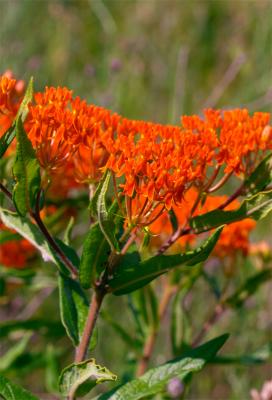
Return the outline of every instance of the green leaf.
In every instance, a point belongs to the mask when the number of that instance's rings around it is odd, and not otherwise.
[[[88,311],[88,302],[86,297],[78,282],[75,281],[67,277],[60,275],[59,278],[60,311],[62,322],[66,330],[67,334],[73,342],[74,346],[78,345],[83,331]]]
[[[97,202],[97,215],[99,224],[101,229],[113,252],[120,251],[118,242],[115,236],[114,221],[114,216],[108,212],[106,204],[106,193],[107,193],[111,177],[111,172],[107,171],[105,174],[104,181],[100,191],[98,195]]]
[[[58,387],[59,365],[58,360],[57,358],[55,349],[53,345],[49,344],[46,349],[45,359],[46,359],[45,379],[45,383],[47,391],[51,393],[58,393]]]
[[[4,376],[0,375],[0,396],[5,400],[39,400],[38,398],[23,388],[16,384],[12,383],[7,379]]]
[[[4,232],[0,232],[0,245],[10,241],[14,241],[22,239],[21,238],[19,234],[8,231],[2,231]]]
[[[232,223],[247,218],[252,218],[256,220],[262,219],[268,215],[272,209],[272,190],[269,191],[261,192],[251,197],[244,200],[238,209],[229,211],[224,211],[218,209],[195,217],[190,220],[190,226],[193,228],[195,233],[199,233],[207,231],[212,229],[220,225]]]
[[[110,313],[104,310],[103,309],[100,313],[101,318],[108,323],[129,347],[129,349],[135,349],[139,351],[143,350],[142,349],[142,341],[138,340],[138,339],[131,335],[131,332],[129,332],[124,328],[116,322],[116,320],[112,317]]]
[[[76,252],[72,247],[66,244],[60,239],[56,237],[54,239],[56,243],[57,243],[59,247],[68,259],[72,262],[73,266],[75,266],[78,270],[79,266],[80,260],[77,253]]]
[[[13,124],[0,138],[0,158],[2,158],[9,146],[11,144],[15,137],[16,136],[15,125]]]
[[[137,309],[138,315],[141,319],[141,326],[145,329],[146,333],[149,332],[149,328],[156,329],[158,326],[159,319],[158,314],[158,307],[157,298],[155,293],[151,285],[148,285],[143,288],[132,293],[132,300],[134,303],[134,307]]]
[[[6,210],[0,208],[0,217],[3,222],[8,228],[13,229],[35,246],[41,253],[44,259],[50,261],[54,261],[54,254],[51,250],[44,237],[40,232],[36,225],[35,225],[26,218],[18,216],[17,214],[10,211]]]
[[[149,396],[153,396],[158,393],[164,390],[169,380],[177,377],[180,379],[184,379],[189,373],[196,372],[202,369],[206,363],[214,358],[216,354],[228,338],[228,334],[226,334],[212,340],[197,348],[189,351],[185,353],[181,356],[158,367],[149,370],[139,378],[131,381],[123,385],[118,387],[107,393],[100,395],[96,400],[134,400],[145,399]]]
[[[109,175],[109,171],[106,171],[100,181],[93,196],[90,201],[89,205],[89,209],[92,216],[97,217],[98,215],[98,206],[97,208],[98,200],[99,196],[103,188],[105,181]]]
[[[175,294],[171,307],[171,321],[170,325],[171,343],[172,351],[175,356],[180,354],[184,343],[191,339],[187,336],[191,333],[190,330],[189,323],[187,314],[182,305],[185,294],[189,291],[186,289],[182,290]]]
[[[13,201],[18,212],[21,216],[25,216],[27,212],[32,210],[35,206],[37,194],[40,188],[41,183],[40,172],[40,167],[30,140],[28,138],[23,126],[21,118],[20,117],[16,123],[16,135],[17,141],[16,158],[13,167],[13,172],[16,183],[13,190]]]
[[[34,83],[33,77],[31,77],[28,84],[24,97],[21,103],[18,111],[16,116],[16,120],[17,122],[20,117],[22,121],[23,122],[24,122],[28,114],[28,106],[31,101],[32,101],[34,89],[33,86],[33,81]]]
[[[173,232],[174,232],[178,229],[179,225],[176,214],[175,213],[173,209],[172,208],[169,212],[170,220],[172,227]]]
[[[0,338],[7,337],[11,333],[24,330],[25,331],[36,331],[46,336],[50,337],[59,338],[64,336],[65,332],[62,325],[58,322],[54,322],[49,320],[43,319],[30,319],[32,320],[20,321],[9,321],[0,323]]]
[[[247,192],[253,195],[259,192],[264,190],[267,186],[269,184],[272,182],[272,153],[271,153],[265,157],[253,172],[245,181],[244,185],[247,190]]]
[[[0,371],[4,371],[9,368],[16,359],[24,352],[26,348],[30,338],[33,335],[29,331],[27,335],[26,333],[25,336],[10,348],[5,354],[1,356]]]
[[[233,364],[248,365],[252,365],[261,364],[271,360],[272,356],[272,342],[269,342],[257,350],[250,354],[237,355],[233,356],[216,356],[212,361],[213,364]]]
[[[28,113],[28,105],[31,101],[33,96],[33,78],[31,77],[29,82],[23,99],[18,111],[14,122],[10,128],[8,130],[0,139],[0,159],[4,155],[7,149],[12,142],[16,135],[16,131],[15,127],[17,122],[20,117],[23,123],[24,122]]]
[[[73,364],[64,369],[61,374],[59,381],[59,388],[61,393],[64,398],[71,396],[68,398],[74,398],[78,391],[80,391],[80,395],[86,394],[96,385],[106,381],[114,381],[118,378],[105,367],[102,367],[96,363],[95,359],[90,359],[78,364]],[[84,384],[88,380],[92,383],[88,386],[86,390],[80,390]]]
[[[110,247],[108,242],[105,238],[101,230],[99,223],[94,223],[96,224],[92,225],[84,241],[83,246],[83,250],[79,268],[79,277],[81,285],[86,289],[90,288],[92,284],[95,280],[97,276],[101,273],[109,255],[110,251]]]
[[[0,208],[0,217],[2,221],[8,228],[13,229],[36,247],[41,253],[44,260],[54,262],[62,273],[69,275],[70,273],[65,266],[60,260],[55,253],[50,247],[42,234],[35,224],[29,221],[28,218],[19,216],[15,213]]]
[[[75,218],[72,216],[69,221],[64,233],[63,240],[63,242],[67,245],[69,245],[71,241],[72,231],[73,228],[75,223]]]
[[[257,291],[260,286],[265,283],[271,279],[272,279],[272,269],[264,269],[264,270],[255,274],[251,277],[247,279],[245,283],[232,295],[228,298],[226,299],[225,303],[234,308],[241,307],[246,300]]]
[[[157,277],[175,267],[185,264],[189,266],[192,266],[206,260],[213,249],[219,237],[223,227],[219,227],[202,245],[193,251],[189,251],[183,254],[167,255],[161,255],[155,256],[135,265],[119,266],[114,271],[114,275],[109,281],[109,285],[112,291],[116,295],[122,295],[131,292],[144,286]]]

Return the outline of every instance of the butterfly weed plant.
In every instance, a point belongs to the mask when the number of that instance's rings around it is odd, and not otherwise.
[[[14,348],[3,352],[0,363],[0,394],[5,400],[14,399],[18,400],[38,398],[6,377],[10,367],[23,355],[33,339],[33,333],[39,334],[42,329],[47,331],[45,338],[56,335],[61,338],[67,336],[72,342],[62,349],[47,347],[46,361],[60,359],[65,353],[70,363],[60,371],[56,368],[54,377],[46,387],[54,396],[72,400],[87,394],[87,398],[128,400],[171,397],[171,382],[177,378],[181,386],[176,398],[184,398],[190,387],[192,374],[203,368],[206,363],[221,359],[216,355],[229,336],[224,334],[203,344],[204,337],[227,309],[239,309],[260,286],[271,278],[272,272],[268,262],[270,257],[269,247],[263,244],[250,244],[249,235],[259,220],[267,216],[272,208],[272,132],[269,113],[256,112],[252,115],[245,109],[222,110],[206,109],[202,115],[182,116],[179,125],[166,125],[125,118],[104,108],[87,103],[65,87],[46,87],[44,92],[34,93],[32,79],[26,87],[9,73],[0,76],[0,149],[1,161],[0,252],[2,296],[9,296],[12,279],[30,286],[37,281],[41,270],[50,277],[51,290],[45,296],[51,296],[54,288],[58,285],[60,318],[45,324],[32,318],[33,312],[14,320],[0,323],[1,340],[8,342],[12,333],[19,330]],[[91,356],[100,333],[96,322],[101,318],[120,336],[133,354],[133,366],[125,378],[119,377]],[[193,293],[197,280],[205,280],[216,303],[215,308],[197,330],[184,333],[183,318],[190,312],[184,308],[184,300],[189,293]],[[162,365],[154,365],[152,357],[166,316],[173,358]],[[113,296],[123,296],[131,317],[131,326],[127,330],[120,325],[119,315],[112,316],[105,307],[104,300]],[[258,267],[242,282],[235,279],[237,262],[250,256],[259,258]],[[95,387],[105,381],[116,381],[108,392],[105,384],[102,391]],[[222,271],[222,283],[209,264]],[[31,359],[25,363],[31,368]],[[58,385],[55,376],[59,372]]]

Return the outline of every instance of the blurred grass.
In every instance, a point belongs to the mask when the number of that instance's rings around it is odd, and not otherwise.
[[[73,89],[75,93],[94,103],[108,107],[127,117],[151,120],[166,123],[178,123],[181,113],[200,113],[204,106],[227,107],[247,106],[251,111],[262,110],[272,111],[272,0],[175,1],[171,0],[103,0],[50,1],[34,0],[0,0],[1,21],[0,30],[0,71],[12,69],[19,78],[27,79],[34,74],[36,89],[41,89],[46,85],[65,85]],[[195,378],[190,398],[199,400],[210,399],[248,399],[251,386],[259,387],[271,374],[271,367],[252,367],[214,366]],[[268,339],[269,307],[264,306],[270,294],[264,289],[256,299],[253,307],[230,316],[219,325],[211,334],[219,334],[226,330],[232,332],[233,339],[228,349],[231,354],[255,350]],[[128,350],[118,339],[102,341],[115,335],[108,326],[101,322],[102,331],[97,352],[99,360],[104,360],[113,371],[122,374]],[[201,286],[195,293],[193,313],[201,322],[208,311],[203,309],[202,296],[209,296]],[[115,299],[108,305],[113,315],[120,315],[119,308],[127,309],[123,300]],[[270,232],[266,222],[261,230]],[[128,319],[124,315],[123,323]]]
[[[210,97],[213,106],[230,107],[248,105],[252,108],[264,109],[271,110],[272,86],[271,61],[272,25],[272,2],[263,0],[257,1],[223,1],[123,0],[117,1],[107,0],[46,1],[32,0],[9,1],[1,0],[0,5],[1,13],[4,17],[0,29],[0,70],[11,69],[26,80],[32,73],[36,79],[36,87],[40,89],[45,85],[66,85],[88,100],[114,109],[129,117],[155,120],[162,122],[178,122],[180,113],[199,113]],[[211,98],[214,90],[222,92],[219,98]],[[230,82],[226,81],[226,73],[235,73]],[[267,100],[262,98],[268,93]]]

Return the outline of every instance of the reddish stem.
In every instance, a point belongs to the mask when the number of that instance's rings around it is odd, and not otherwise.
[[[222,177],[222,179],[217,182],[214,186],[207,190],[208,193],[212,193],[216,191],[224,185],[228,180],[231,177],[232,173],[233,172],[231,172],[227,174]]]
[[[89,310],[81,341],[76,351],[75,363],[79,363],[84,360],[87,353],[88,348],[90,340],[92,336],[93,332],[103,300],[106,293],[104,292],[95,291],[92,298]]]

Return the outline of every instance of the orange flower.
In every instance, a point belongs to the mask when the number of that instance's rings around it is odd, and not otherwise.
[[[67,198],[72,191],[80,189],[83,186],[78,182],[77,182],[75,178],[75,174],[74,165],[71,160],[66,162],[65,166],[64,166],[56,171],[52,171],[50,175],[50,184],[47,191],[47,197],[54,200],[58,200]]]
[[[215,247],[214,252],[215,255],[221,258],[224,258],[231,255],[235,255],[237,252],[241,252],[245,257],[248,253],[250,245],[249,240],[249,235],[251,231],[255,228],[256,224],[255,220],[249,219],[245,219],[240,221],[232,223],[224,227],[224,228]],[[200,213],[208,212],[215,209],[222,204],[227,200],[227,196],[208,196],[208,197],[204,206]],[[240,205],[239,201],[235,200],[224,209],[229,210],[237,209]]]
[[[89,105],[78,97],[73,100],[72,92],[65,88],[46,88],[44,93],[37,93],[35,96],[35,104],[30,105],[28,119],[26,124],[26,128],[29,137],[33,145],[37,152],[37,156],[42,167],[50,174],[59,172],[71,162],[75,165],[75,175],[78,181],[88,183],[99,180],[102,174],[101,169],[105,164],[108,157],[108,153],[102,142],[103,135],[113,135],[113,131],[118,122],[118,116],[105,109],[93,105]]]
[[[94,183],[100,180],[102,172],[108,169],[113,172],[116,182],[115,189],[126,197],[128,220],[138,219],[141,209],[135,210],[135,206],[146,202],[145,210],[141,212],[141,225],[152,223],[151,215],[154,210],[159,211],[158,215],[165,209],[181,205],[187,191],[192,187],[205,189],[211,185],[208,170],[217,171],[222,164],[227,178],[233,171],[237,175],[250,173],[265,151],[271,147],[271,129],[268,125],[269,113],[256,113],[251,117],[246,110],[221,111],[221,110],[204,110],[204,118],[195,115],[182,117],[180,126],[164,125],[122,118],[101,107],[89,105],[78,97],[74,98],[68,88],[46,88],[45,92],[36,94],[35,99],[36,104],[30,106],[30,113],[26,127],[41,164],[50,174],[63,171],[70,162],[74,165],[75,179],[81,183]],[[211,177],[216,180],[216,173]]]
[[[0,136],[6,132],[12,124],[15,117],[21,101],[23,97],[24,85],[24,81],[18,81],[14,79],[12,74],[10,71],[6,71],[0,78]]]
[[[45,93],[39,93],[35,94],[35,100],[36,104],[29,105],[29,113],[26,125],[26,130],[34,148],[36,149],[38,159],[42,167],[48,171],[53,171],[63,167],[65,164],[66,160],[70,158],[73,151],[72,141],[74,131],[72,113],[67,107],[72,98],[72,92],[65,88],[52,88],[46,88]]]
[[[124,119],[118,124],[115,140],[111,142],[107,150],[111,153],[106,166],[114,172],[117,178],[124,176],[126,181],[120,185],[123,194],[131,198],[137,195],[147,198],[149,202],[159,202],[169,210],[174,203],[179,204],[182,200],[184,194],[192,184],[199,184],[204,179],[207,166],[211,161],[214,147],[217,139],[210,140],[203,134],[194,134],[188,130],[182,130],[180,127],[148,123],[140,121],[132,121]]]
[[[272,131],[269,125],[270,113],[255,112],[251,117],[247,109],[237,109],[224,111],[208,109],[204,111],[204,120],[197,116],[186,116],[182,117],[182,126],[186,129],[190,129],[194,132],[205,134],[208,141],[213,141],[215,147],[218,147],[216,152],[217,156],[216,159],[220,165],[225,165],[224,173],[229,173],[233,172],[238,175],[241,174],[250,174],[263,155],[263,151],[267,150],[272,148]],[[217,134],[218,136],[218,144],[213,136]],[[211,157],[215,156],[211,152]]]
[[[86,101],[81,101],[78,97],[71,103],[73,118],[73,124],[75,131],[75,141],[76,149],[72,159],[75,169],[75,177],[79,182],[92,183],[99,181],[102,175],[102,169],[108,160],[109,154],[104,145],[102,138],[105,137],[112,137],[119,121],[119,116],[116,114],[112,114],[109,110],[93,105],[87,105]]]
[[[249,249],[249,234],[252,229],[254,229],[256,222],[250,219],[246,219],[226,226],[223,230],[214,250],[214,254],[222,258],[236,253],[240,250],[244,256],[247,254]],[[153,238],[151,243],[155,246],[159,246],[163,244],[172,233],[172,227],[169,214],[165,211],[154,223],[150,225],[150,230],[151,234],[155,235],[155,241]],[[177,218],[179,226],[186,226],[190,217],[192,216],[191,211],[197,197],[197,191],[192,188],[186,194],[180,207],[173,206],[173,210]],[[216,209],[227,200],[227,196],[208,196],[203,204],[200,203],[192,215],[200,215]],[[181,237],[178,242],[183,249],[189,244],[192,244],[196,238],[195,234],[190,234]],[[235,200],[225,208],[228,210],[239,208],[239,202]]]
[[[35,247],[25,239],[21,239],[15,240],[12,239],[5,242],[0,245],[0,265],[11,268],[22,268],[27,267],[28,260],[32,257],[35,252]],[[0,220],[0,230],[9,232],[16,233],[16,232],[7,228]]]
[[[233,171],[237,174],[245,174],[249,175],[260,161],[264,151],[272,148],[271,134],[271,129],[268,125],[270,117],[270,113],[265,113],[257,112],[251,117],[246,109],[235,109],[237,110],[223,111],[223,120],[220,132],[220,149],[218,157],[219,164],[226,163],[225,172],[228,173]]]
[[[256,227],[256,222],[250,219],[244,219],[246,220],[239,221],[226,226],[223,230],[217,243],[214,250],[214,254],[219,257],[222,258],[228,257],[237,253],[237,252],[241,252],[245,256],[247,255],[250,247],[249,238],[249,233]]]

